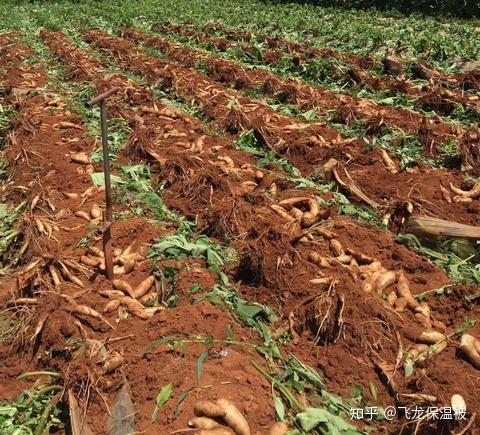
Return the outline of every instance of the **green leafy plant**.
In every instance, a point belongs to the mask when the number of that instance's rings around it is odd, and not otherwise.
[[[0,427],[4,435],[28,434],[39,435],[47,433],[52,429],[59,429],[63,428],[63,424],[61,420],[61,411],[57,404],[58,400],[56,394],[61,387],[54,385],[47,385],[22,392],[17,398],[15,402],[9,402],[0,404]]]
[[[156,402],[154,410],[151,418],[152,422],[156,422],[159,410],[168,402],[172,394],[173,390],[173,386],[170,382],[162,388],[158,394],[156,398]]]
[[[480,287],[480,246],[472,244],[466,241],[460,242],[454,239],[439,241],[428,242],[425,240],[421,240],[413,234],[398,234],[397,239],[400,243],[404,244],[410,248],[415,250],[429,258],[436,264],[444,269],[452,279],[459,283],[473,283]]]

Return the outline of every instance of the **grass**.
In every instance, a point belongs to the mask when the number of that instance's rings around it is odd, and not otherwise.
[[[396,49],[406,58],[415,59],[423,56],[436,65],[450,70],[454,68],[456,58],[474,60],[479,57],[480,47],[477,43],[479,19],[462,19],[425,17],[419,14],[402,15],[395,11],[353,10],[316,6],[312,4],[265,2],[254,0],[234,1],[226,3],[221,0],[206,0],[199,2],[167,0],[160,3],[155,0],[144,0],[140,10],[138,4],[123,0],[107,0],[100,2],[89,0],[78,2],[60,1],[38,2],[11,0],[4,0],[0,8],[1,27],[6,30],[28,28],[24,18],[32,14],[40,26],[62,29],[66,20],[78,26],[99,26],[108,30],[124,25],[145,26],[155,22],[173,20],[178,23],[191,19],[199,23],[220,21],[229,27],[241,27],[248,30],[277,35],[296,41],[307,41],[311,44],[365,54],[383,55],[386,46]]]

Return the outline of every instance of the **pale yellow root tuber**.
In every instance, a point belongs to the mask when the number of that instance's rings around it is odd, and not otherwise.
[[[454,412],[466,411],[467,407],[465,400],[460,394],[453,394],[451,398],[451,407]]]
[[[188,426],[193,428],[202,429],[212,429],[220,426],[218,422],[208,417],[203,416],[201,417],[195,417],[188,421]]]
[[[308,253],[308,258],[312,263],[316,264],[321,267],[328,268],[332,267],[331,266],[329,260],[327,257],[320,256],[317,252],[312,252]]]
[[[284,435],[288,432],[290,431],[290,430],[286,423],[281,422],[277,422],[270,428],[269,435]]]
[[[106,374],[110,373],[114,371],[122,366],[124,362],[124,357],[120,354],[117,352],[115,352],[111,355],[104,361],[103,366],[103,373]]]
[[[226,399],[218,399],[216,403],[225,410],[226,413],[223,419],[230,428],[234,431],[236,435],[251,435],[250,427],[247,421],[243,415],[235,405],[230,401]]]
[[[429,305],[425,302],[421,302],[414,310],[416,315],[414,315],[417,320],[423,327],[427,329],[431,329],[431,324],[430,309]]]
[[[363,272],[367,273],[374,272],[378,271],[382,269],[382,265],[380,261],[374,261],[368,264],[359,266],[360,271]]]
[[[350,255],[349,255],[343,254],[345,255],[341,255],[335,258],[336,261],[342,264],[348,265],[349,264],[353,261],[354,261],[353,257]]]
[[[376,282],[379,276],[381,276],[385,271],[382,267],[381,269],[371,272],[364,272],[361,277],[366,277],[366,278],[362,283],[362,291],[369,293],[375,291],[376,291]]]
[[[154,314],[159,311],[165,309],[162,307],[146,308],[138,301],[128,296],[124,296],[119,298],[120,303],[126,308],[128,312],[129,312],[136,317],[143,320],[147,320],[153,317]]]
[[[480,341],[473,336],[469,334],[463,334],[461,338],[460,348],[464,353],[467,357],[470,362],[476,369],[480,370]]]
[[[441,185],[440,184],[440,189],[442,196],[443,199],[448,203],[452,203],[452,199],[450,193],[446,188]]]
[[[81,263],[93,268],[95,268],[99,266],[101,262],[101,259],[97,257],[92,257],[84,255],[82,257],[81,255],[80,261]]]
[[[468,204],[472,202],[473,200],[472,198],[465,196],[459,195],[455,195],[453,198],[453,202],[456,203],[464,203]]]
[[[194,432],[194,435],[235,435],[235,433],[230,429],[225,427],[219,426],[212,429],[204,429]]]
[[[272,204],[270,207],[280,216],[284,218],[289,221],[293,221],[294,219],[290,214],[285,211],[282,207],[278,205]]]
[[[80,197],[78,193],[75,193],[63,192],[63,195],[68,199],[79,199]]]
[[[92,246],[87,249],[92,253],[92,254],[98,257],[103,259],[104,257],[104,252],[100,249],[94,246]]]
[[[336,239],[331,239],[330,242],[330,247],[337,257],[338,256],[345,255],[345,252],[341,243],[341,242]]]
[[[90,222],[90,216],[84,211],[79,210],[81,211],[75,211],[75,216],[83,219]]]
[[[375,282],[375,289],[377,293],[377,294],[381,295],[385,289],[386,289],[397,281],[397,276],[395,272],[393,271],[387,271],[378,276]]]
[[[124,264],[123,266],[114,266],[114,274],[120,275],[124,275],[128,274],[134,270],[135,268],[136,262],[133,258],[129,258]]]
[[[92,162],[92,160],[90,156],[84,153],[78,153],[76,154],[71,154],[71,158],[72,162],[73,162],[81,164],[91,164]]]
[[[115,279],[112,281],[112,285],[115,290],[119,290],[129,296],[134,297],[133,294],[133,290],[129,283],[123,280],[119,279]]]
[[[303,212],[299,209],[295,207],[292,207],[289,211],[289,213],[293,218],[297,220],[301,220],[303,216]]]
[[[100,290],[99,293],[100,295],[109,299],[113,299],[124,296],[126,295],[121,291],[117,290]]]
[[[320,285],[330,285],[332,282],[332,278],[330,277],[324,277],[320,278],[314,278],[309,280],[309,281],[311,284]]]
[[[199,417],[204,416],[213,418],[217,417],[221,417],[223,418],[226,414],[226,410],[219,405],[211,401],[203,400],[196,403],[194,407],[194,414]]]
[[[394,174],[398,173],[398,170],[395,164],[395,163],[388,154],[386,150],[382,149],[381,150],[382,159],[388,172]]]
[[[120,301],[117,299],[113,299],[115,300],[110,300],[105,306],[103,310],[104,313],[109,313],[117,310],[120,306]]]
[[[443,334],[437,331],[432,330],[430,331],[424,331],[418,336],[417,341],[421,343],[428,344],[434,344],[441,341],[446,340],[446,336]]]
[[[155,281],[155,280],[154,276],[150,275],[144,280],[134,289],[132,293],[132,297],[138,299],[142,297],[147,294],[152,287]]]
[[[74,312],[72,313],[83,315],[101,320],[113,329],[114,329],[106,319],[99,313],[93,309],[87,306],[78,304],[71,296],[62,293],[61,297],[69,303],[69,311]]]
[[[408,307],[413,310],[420,306],[418,302],[412,295],[410,289],[408,280],[405,275],[403,271],[400,271],[398,275],[397,287],[396,288],[397,294],[399,298],[404,298],[407,302]]]
[[[392,306],[395,306],[398,300],[398,298],[395,292],[393,291],[392,291],[387,295],[386,299],[387,303]]]
[[[91,209],[90,211],[90,215],[93,219],[97,219],[101,217],[102,216],[102,212],[98,204],[93,204]]]
[[[472,189],[468,191],[463,191],[463,190],[456,187],[451,183],[450,182],[450,187],[453,192],[458,195],[461,196],[469,198],[474,199],[480,196],[480,182],[476,182]]]

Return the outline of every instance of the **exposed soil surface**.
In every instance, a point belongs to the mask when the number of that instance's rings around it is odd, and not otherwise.
[[[104,171],[90,156],[100,145],[89,124],[65,92],[59,92],[47,73],[48,66],[30,61],[35,54],[17,34],[0,35],[0,77],[3,102],[16,111],[5,145],[12,183],[5,185],[6,200],[11,206],[26,200],[28,206],[20,222],[23,239],[30,241],[20,263],[1,279],[0,300],[7,316],[19,325],[14,335],[0,342],[0,399],[11,399],[32,385],[31,379],[17,380],[17,376],[28,371],[48,370],[60,373],[58,402],[72,407],[72,395],[77,398],[92,433],[107,434],[116,400],[124,393],[132,402],[136,432],[171,433],[187,429],[198,400],[231,399],[248,421],[253,434],[268,434],[276,419],[271,381],[255,367],[277,376],[286,360],[264,355],[269,340],[259,325],[269,330],[283,356],[290,353],[322,374],[328,391],[349,399],[355,386],[361,385],[365,401],[380,406],[449,406],[452,394],[461,394],[467,405],[467,419],[459,422],[440,421],[410,422],[401,416],[393,421],[367,422],[380,433],[445,433],[480,430],[480,372],[459,347],[465,320],[477,317],[476,286],[454,284],[442,296],[433,291],[453,283],[443,269],[396,241],[394,231],[403,231],[411,216],[429,216],[480,226],[480,197],[467,197],[455,188],[472,189],[459,169],[438,169],[421,164],[408,171],[378,149],[366,149],[363,138],[348,139],[326,125],[281,114],[262,101],[245,96],[241,91],[262,84],[268,93],[287,92],[287,100],[302,108],[313,107],[350,111],[374,124],[377,118],[425,135],[425,153],[435,153],[436,145],[453,137],[465,142],[474,132],[405,112],[381,108],[369,101],[335,96],[323,90],[254,70],[246,70],[234,63],[129,28],[119,38],[93,29],[82,34],[93,50],[80,49],[63,31],[42,31],[41,38],[74,85],[91,85],[98,94],[116,85],[119,91],[109,101],[109,115],[126,121],[129,135],[113,163],[113,174],[125,181],[114,187],[115,222],[111,226],[116,277],[131,285],[129,290],[105,279],[105,261],[101,253],[105,188],[92,185],[92,174]],[[233,248],[237,254],[228,263],[213,267],[214,250],[205,255],[155,255],[156,242],[180,235],[185,221],[180,215],[194,223],[192,238],[206,237],[223,249]],[[364,206],[387,218],[390,231],[342,213],[336,196],[318,183],[333,183],[357,206]],[[237,140],[250,130],[260,146],[296,166],[300,175],[321,181],[300,184],[283,165],[262,162],[262,155],[240,149]],[[121,166],[138,164],[149,167],[153,189],[137,183],[134,197]],[[170,97],[203,110],[203,121],[159,98],[146,83],[159,87]],[[239,304],[255,311],[262,303],[276,311],[276,318],[241,319]],[[111,61],[145,79],[141,84],[93,55],[98,49]],[[169,212],[155,213],[137,198],[147,199],[158,193]],[[307,390],[298,395],[302,407],[323,406],[318,393]],[[171,383],[170,399],[154,413],[158,392]],[[161,50],[166,60],[148,53],[139,43]],[[209,64],[208,76],[194,69],[199,60]],[[135,292],[150,276],[156,277],[142,295]],[[467,333],[480,340],[479,323],[470,326]],[[364,67],[368,68],[372,60],[352,57]],[[350,422],[361,430],[366,422]],[[228,288],[228,296],[218,296]]]

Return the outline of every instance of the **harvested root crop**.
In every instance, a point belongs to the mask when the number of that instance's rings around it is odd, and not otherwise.
[[[155,277],[151,275],[144,280],[133,290],[132,295],[135,299],[138,299],[142,297],[148,293],[152,287],[155,281]]]
[[[318,202],[314,198],[304,197],[293,197],[295,198],[290,198],[280,201],[279,204],[282,207],[293,217],[301,222],[301,226],[305,228],[312,225],[318,221],[318,216],[320,211]]]
[[[128,260],[127,259],[123,265],[124,266],[114,266],[114,274],[119,275],[124,275],[128,274],[134,270],[136,265],[136,261],[134,259],[130,258]]]
[[[195,417],[188,421],[188,426],[193,428],[200,429],[212,429],[220,426],[218,422],[208,417]]]
[[[218,399],[217,402],[218,405],[225,410],[225,414],[222,418],[233,431],[238,435],[250,435],[251,433],[249,425],[247,421],[243,415],[239,410],[233,403],[226,399]]]
[[[124,362],[124,357],[120,354],[118,352],[114,352],[106,358],[102,365],[103,373],[106,374],[110,373],[116,370],[122,366]]]
[[[287,424],[282,422],[277,422],[270,428],[269,435],[284,435],[288,432],[290,431],[290,430]]]
[[[85,153],[77,153],[75,154],[71,154],[71,158],[72,162],[73,162],[86,165],[89,164],[93,163],[93,162],[90,156]]]
[[[468,334],[463,334],[461,338],[460,348],[466,356],[469,361],[476,369],[480,370],[480,341],[472,335]]]
[[[105,306],[103,310],[104,313],[107,313],[115,311],[120,307],[120,300],[116,299],[109,301]]]
[[[101,217],[102,216],[102,212],[98,204],[93,204],[91,210],[90,209],[90,214],[93,219],[97,219]]]
[[[100,265],[102,261],[101,259],[97,257],[93,257],[85,255],[83,255],[80,259],[80,261],[81,263],[93,268],[95,268],[99,266]]]
[[[453,394],[451,398],[451,407],[454,412],[466,411],[467,407],[465,400],[460,394]]]
[[[398,297],[406,299],[407,305],[410,309],[415,310],[419,305],[418,301],[414,298],[410,290],[409,283],[403,271],[398,273],[398,280],[396,289]]]
[[[384,149],[381,149],[381,151],[382,159],[384,163],[386,168],[390,173],[394,174],[398,173],[398,170],[395,164],[395,163]]]
[[[115,279],[112,281],[112,285],[115,290],[119,290],[125,294],[134,298],[134,293],[132,288],[129,283],[123,280],[119,279]]]
[[[220,426],[210,429],[205,429],[194,432],[195,435],[234,435],[234,433],[231,429],[221,426]]]
[[[75,216],[76,216],[85,220],[89,222],[91,221],[91,218],[89,214],[84,211],[83,211],[80,210],[75,212]]]
[[[194,412],[197,417],[209,417],[209,419],[217,418],[216,419],[221,418],[229,428],[231,428],[236,435],[250,435],[251,433],[249,425],[242,413],[239,410],[232,402],[226,399],[218,399],[216,402],[205,400],[197,402],[194,408]],[[213,428],[207,430],[216,430],[220,428]],[[215,432],[204,432],[207,433],[217,433]],[[224,429],[221,426],[220,429]]]
[[[450,187],[453,192],[457,195],[461,197],[466,198],[474,199],[480,196],[480,182],[478,182],[468,191],[463,191],[463,190],[456,187],[452,184],[450,182]]]
[[[64,294],[60,295],[69,305],[70,311],[76,314],[82,315],[100,320],[107,324],[110,328],[114,329],[112,325],[99,313],[93,309],[85,305],[81,305],[76,302],[71,296]]]
[[[199,417],[204,416],[213,418],[218,417],[224,417],[226,414],[226,410],[219,405],[211,401],[203,400],[196,403],[194,407],[194,414]]]
[[[119,298],[121,305],[125,307],[129,313],[140,319],[145,320],[152,318],[155,313],[164,309],[163,307],[146,308],[138,301],[128,296],[124,296]]]
[[[397,274],[393,271],[387,271],[378,276],[378,277],[375,282],[375,289],[377,293],[377,294],[381,295],[390,285],[394,284],[397,280]]]

